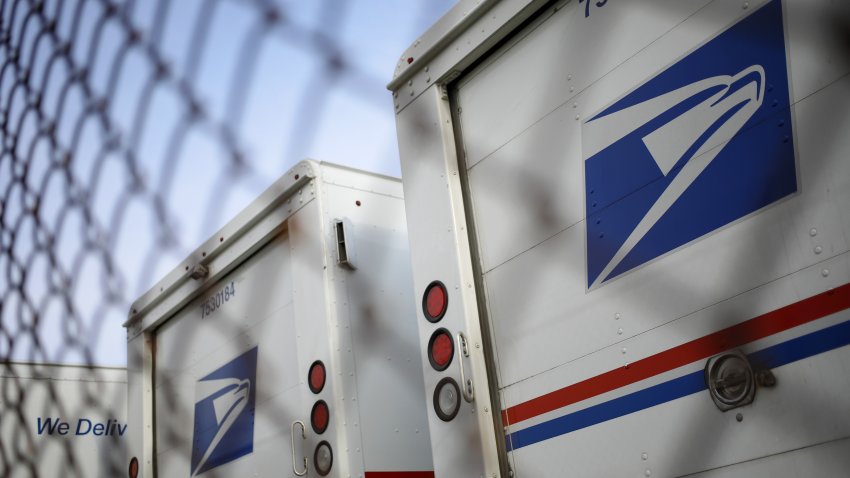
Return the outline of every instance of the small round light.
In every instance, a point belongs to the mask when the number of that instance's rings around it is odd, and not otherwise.
[[[330,445],[327,441],[323,441],[318,444],[314,453],[314,465],[316,470],[321,476],[325,476],[329,474],[333,463],[333,453]]]
[[[445,377],[436,386],[433,397],[433,403],[437,416],[442,420],[446,422],[451,421],[458,413],[460,406],[460,391],[457,383],[451,377]]]
[[[315,394],[317,394],[321,392],[325,384],[326,378],[326,372],[325,367],[322,361],[317,360],[310,367],[308,375],[308,384],[311,391]]]
[[[136,457],[132,457],[129,463],[128,472],[129,478],[137,478],[139,470],[139,466],[138,461]]]
[[[423,312],[427,320],[433,323],[440,321],[446,313],[448,298],[447,292],[444,284],[439,281],[433,281],[426,289],[422,303]]]
[[[327,428],[329,423],[330,415],[329,409],[327,404],[324,400],[320,400],[314,404],[311,413],[311,424],[315,433],[322,434]]]
[[[433,368],[438,371],[446,370],[450,364],[454,355],[454,343],[450,334],[447,329],[441,328],[434,332],[429,341],[428,350],[428,355],[429,361]]]

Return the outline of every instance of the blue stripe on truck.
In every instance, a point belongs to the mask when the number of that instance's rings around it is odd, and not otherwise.
[[[636,412],[702,391],[707,389],[704,377],[704,371],[700,370],[660,384],[532,426],[506,435],[507,451],[511,451]],[[755,368],[772,369],[850,344],[850,320],[764,349],[747,355]]]

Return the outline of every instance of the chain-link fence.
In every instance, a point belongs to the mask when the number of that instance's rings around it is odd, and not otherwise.
[[[100,410],[105,417],[121,405],[112,372],[95,369],[80,373],[36,363],[121,364],[125,348],[124,322],[129,303],[291,165],[309,154],[343,152],[360,133],[354,129],[348,138],[340,138],[338,117],[356,111],[375,117],[377,140],[387,140],[372,154],[397,172],[391,97],[384,89],[394,65],[368,49],[389,48],[395,56],[451,3],[425,0],[404,3],[367,1],[274,2],[270,0],[69,0],[10,0],[0,3],[0,359],[3,363],[3,389],[0,398],[0,476],[35,476],[45,455],[32,437],[36,419],[24,404],[38,402],[38,416],[84,416],[87,410]],[[82,385],[81,399],[71,403],[58,388],[57,374]],[[83,476],[70,444],[65,449],[61,476]],[[402,41],[381,42],[375,27],[389,28]],[[127,462],[116,462],[103,476],[122,476]]]

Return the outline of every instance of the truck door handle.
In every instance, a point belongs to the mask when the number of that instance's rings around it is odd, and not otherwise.
[[[307,459],[305,455],[303,464],[303,471],[299,472],[296,466],[295,438],[295,431],[296,425],[300,425],[302,438],[304,440],[306,440],[306,429],[304,423],[300,421],[294,421],[291,426],[291,443],[292,463],[293,471],[296,476],[302,476],[306,475],[307,471]]]
[[[458,332],[456,338],[459,363],[461,384],[462,394],[465,401],[472,403],[474,399],[474,387],[471,379],[466,379],[464,368],[464,357],[469,357],[469,352],[467,340],[463,332]]]

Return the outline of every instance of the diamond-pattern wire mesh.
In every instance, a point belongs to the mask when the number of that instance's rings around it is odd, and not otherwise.
[[[112,330],[116,316],[126,317],[129,301],[181,258],[195,240],[180,229],[180,217],[188,210],[201,221],[200,231],[209,231],[236,212],[226,207],[229,197],[240,194],[253,195],[269,182],[251,159],[257,135],[281,145],[279,175],[315,138],[332,92],[342,90],[356,96],[386,79],[372,76],[345,59],[338,36],[352,2],[333,1],[309,2],[321,22],[311,27],[289,15],[306,6],[299,3],[279,4],[266,0],[225,1],[114,0],[7,0],[0,3],[0,358],[4,384],[0,396],[0,476],[37,476],[44,444],[32,438],[35,418],[24,404],[39,400],[38,416],[79,417],[93,410],[103,416],[114,416],[124,402],[103,392],[97,368],[80,381],[82,408],[70,409],[44,366],[14,364],[10,361],[97,363],[97,349],[124,332]],[[312,66],[299,82],[281,83],[281,102],[263,96],[281,72],[297,76],[305,63]],[[62,476],[83,476],[83,467],[68,440],[64,442]],[[265,108],[267,130],[258,131],[244,123],[249,108]],[[108,460],[102,476],[124,476],[127,462],[123,458]],[[392,111],[388,94],[366,96],[365,100]],[[274,106],[285,103],[290,121],[274,117]],[[269,69],[270,45],[275,45],[278,61]],[[197,175],[195,185],[176,180]],[[287,55],[303,58],[294,63]]]

